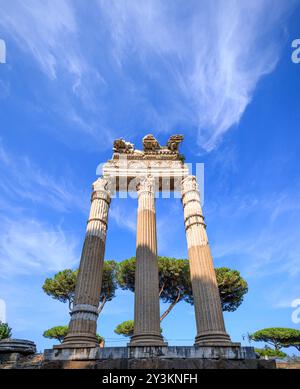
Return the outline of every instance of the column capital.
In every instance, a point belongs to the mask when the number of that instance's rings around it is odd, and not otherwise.
[[[186,177],[181,181],[181,187],[182,195],[184,195],[188,192],[191,191],[195,191],[199,192],[199,189],[196,177],[192,175],[190,175]]]
[[[139,179],[136,187],[138,194],[139,195],[145,192],[146,192],[150,193],[154,195],[155,193],[155,179],[153,176],[149,175],[150,176],[144,176],[140,178]]]
[[[87,222],[87,226],[86,233],[87,236],[96,236],[100,238],[105,241],[107,229],[108,210],[111,200],[111,190],[110,186],[111,182],[109,177],[107,178],[99,178],[94,182],[92,186],[93,190],[91,197],[91,205],[89,218]]]
[[[150,175],[146,177],[144,176],[139,178],[138,181],[136,188],[138,196],[138,212],[146,211],[150,211],[155,213],[155,179],[151,176]]]
[[[109,178],[105,178],[101,177],[94,182],[93,181],[92,187],[93,191],[99,192],[97,191],[104,192],[110,194],[110,184],[111,182]]]
[[[104,177],[106,178],[98,178],[92,185],[93,193],[92,191],[91,200],[92,201],[96,199],[100,199],[104,200],[108,203],[110,203],[111,198],[113,190],[112,185],[112,183],[109,177],[108,178]]]

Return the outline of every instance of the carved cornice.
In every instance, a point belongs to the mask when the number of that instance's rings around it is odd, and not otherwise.
[[[183,139],[183,135],[174,135],[169,138],[166,146],[160,146],[158,142],[153,135],[149,134],[143,138],[143,150],[135,150],[133,144],[122,139],[117,139],[114,143],[114,153],[111,159],[102,165],[102,173],[103,177],[113,180],[111,187],[115,190],[131,190],[132,181],[141,177],[153,176],[157,182],[157,190],[163,190],[163,187],[167,187],[170,190],[180,190],[180,181],[190,173],[188,167],[184,162],[184,157],[179,152],[179,146]],[[104,185],[102,185],[101,191],[109,189]]]
[[[113,152],[114,150],[113,159],[118,159],[125,155],[128,159],[139,160],[150,160],[154,159],[161,160],[175,160],[184,161],[184,157],[179,152],[179,147],[183,139],[183,135],[172,135],[169,139],[166,146],[161,146],[154,136],[151,134],[147,134],[143,139],[143,150],[135,150],[133,144],[122,139],[118,139],[114,141]]]
[[[118,139],[114,141],[113,147],[113,151],[117,153],[129,153],[129,154],[134,152],[134,144],[133,144],[122,139]]]
[[[179,151],[179,147],[184,138],[183,135],[172,135],[169,139],[167,143],[167,145],[168,149],[174,152],[178,152]]]

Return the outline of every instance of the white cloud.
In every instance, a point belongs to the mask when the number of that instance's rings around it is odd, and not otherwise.
[[[298,277],[300,273],[300,264],[299,260],[300,246],[298,238],[299,224],[299,201],[296,186],[293,193],[286,192],[267,194],[263,196],[235,196],[231,194],[227,197],[220,197],[220,203],[214,204],[213,213],[210,209],[209,216],[215,225],[215,243],[213,247],[213,254],[215,258],[237,259],[236,267],[244,271],[247,276],[256,278],[276,275],[291,279]],[[226,233],[219,226],[227,225]]]
[[[43,171],[26,156],[17,156],[9,154],[0,143],[0,189],[2,193],[0,197],[0,209],[10,202],[17,206],[21,204],[26,200],[49,207],[62,212],[68,212],[75,209],[78,209],[87,215],[89,205],[88,201],[89,195],[88,191],[83,191],[75,187],[73,183],[69,180],[65,179],[63,175],[59,177],[55,177],[48,174]]]
[[[123,122],[136,128],[136,121],[129,119],[138,109],[146,124],[159,131],[172,131],[179,125],[183,126],[190,132],[196,133],[199,146],[207,151],[216,147],[226,132],[239,122],[254,94],[257,85],[263,76],[272,72],[278,61],[285,30],[287,18],[296,1],[264,0],[259,1],[217,0],[190,1],[183,9],[181,1],[133,1],[108,1],[100,0],[89,3],[89,7],[83,13],[80,2],[65,0],[34,0],[9,2],[5,0],[0,0],[2,11],[0,25],[17,43],[25,55],[30,54],[50,80],[61,80],[61,96],[56,96],[56,105],[51,101],[53,112],[62,114],[89,137],[91,143],[97,141],[97,147],[111,141],[109,134],[111,126],[122,133]],[[74,93],[82,103],[80,109],[73,103]]]
[[[69,0],[29,0],[25,2],[21,0],[8,1],[0,0],[1,15],[0,22],[0,28],[9,38],[9,57],[8,66],[19,71],[23,62],[32,65],[36,64],[48,79],[49,83],[37,84],[32,89],[32,76],[24,77],[24,81],[29,83],[28,99],[33,106],[59,119],[63,118],[66,122],[63,131],[60,125],[49,128],[52,134],[62,141],[70,144],[70,136],[74,135],[72,146],[77,142],[80,146],[100,150],[111,146],[113,133],[103,122],[99,124],[100,103],[99,94],[105,86],[105,81],[101,75],[94,59],[95,50],[90,51],[88,47],[92,42],[96,46],[97,42],[89,37],[84,37],[89,21],[80,19],[80,3]],[[9,89],[4,81],[0,80],[3,91],[0,91],[0,98],[6,98],[10,92],[16,94],[16,88]],[[21,52],[13,51],[13,41]],[[48,128],[46,122],[42,129]],[[93,12],[91,7],[89,12]]]
[[[83,66],[79,58],[73,50],[73,44],[69,46],[68,50],[64,51],[67,42],[71,43],[70,36],[76,32],[77,28],[75,19],[71,3],[67,0],[28,0],[25,2],[21,0],[15,0],[12,2],[1,0],[1,7],[2,14],[0,23],[14,38],[24,53],[29,51],[37,61],[45,73],[52,79],[57,78],[58,63],[62,64],[80,79]]]
[[[246,276],[258,278],[278,274],[284,274],[287,276],[293,277],[300,274],[300,269],[299,258],[300,248],[293,234],[288,235],[286,232],[273,230],[268,226],[261,231],[252,234],[247,237],[243,235],[240,239],[236,239],[232,236],[227,238],[228,241],[217,244],[213,246],[213,253],[216,258],[221,257],[231,259],[233,256],[240,259],[235,265],[239,268],[243,268]]]
[[[60,92],[62,96],[55,97],[64,105],[64,109],[72,110],[72,104],[68,101],[72,94],[79,98],[83,105],[92,109],[96,104],[93,92],[94,87],[105,84],[104,80],[92,62],[87,59],[84,53],[85,46],[81,41],[81,34],[79,21],[76,15],[77,9],[74,2],[70,0],[29,0],[25,2],[21,0],[15,0],[11,2],[0,0],[1,10],[0,26],[16,43],[24,56],[31,56],[37,63],[46,76],[53,81],[59,79],[64,81],[64,87]],[[11,63],[21,62],[19,57],[13,58],[11,52]]]
[[[136,234],[136,227],[137,211],[136,207],[131,207],[128,199],[120,199],[117,203],[117,199],[114,199],[110,210],[110,216],[114,221],[117,225],[118,227],[127,229],[129,231],[135,234]]]
[[[0,238],[0,278],[7,278],[23,274],[43,274],[73,266],[79,260],[78,241],[70,230],[64,231],[59,224],[54,226],[48,222],[42,222],[41,206],[51,208],[59,212],[67,212],[78,210],[88,215],[88,195],[77,188],[69,181],[47,175],[25,156],[11,156],[0,143],[0,207],[1,215]],[[38,210],[39,220],[31,214]]]
[[[156,88],[155,80],[159,78],[160,84],[157,88],[164,93],[169,92],[167,98],[173,101],[174,124],[184,116],[189,117],[189,125],[198,127],[198,141],[200,146],[208,151],[212,150],[219,142],[223,134],[239,121],[251,99],[258,82],[262,76],[271,72],[274,68],[278,60],[282,35],[282,22],[295,2],[286,3],[267,0],[257,2],[249,1],[194,1],[183,11],[181,2],[167,1],[146,1],[142,2],[128,1],[111,1],[109,8],[104,0],[98,0],[103,14],[107,16],[114,45],[113,53],[120,67],[125,68],[124,64],[130,63],[132,58],[139,58]]]
[[[60,227],[54,227],[50,225],[44,224],[36,220],[22,219],[12,220],[2,219],[1,227],[0,246],[0,266],[1,270],[0,275],[1,278],[8,278],[20,275],[25,275],[44,274],[64,269],[64,268],[73,267],[78,260],[77,241],[69,232],[67,236]]]
[[[292,315],[293,311],[295,310],[296,306],[292,306],[294,301],[299,301],[300,295],[300,286],[295,277],[294,281],[296,282],[291,282],[291,278],[284,278],[281,282],[277,282],[275,289],[273,283],[266,283],[263,289],[263,296],[267,304],[272,307],[276,309],[284,309]],[[292,326],[292,319],[291,324]]]

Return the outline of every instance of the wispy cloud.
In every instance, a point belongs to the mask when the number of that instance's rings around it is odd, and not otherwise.
[[[275,288],[271,285],[265,288],[264,295],[266,296],[266,300],[275,308],[280,309],[289,309],[291,314],[295,308],[292,304],[295,300],[300,298],[300,287],[299,283],[295,282],[296,283],[291,283],[290,279],[285,280],[287,281],[279,285]]]
[[[13,220],[2,219],[1,227],[0,248],[0,265],[1,269],[0,278],[8,278],[20,275],[26,275],[43,274],[60,270],[68,267],[72,267],[78,260],[78,254],[77,239],[68,233],[67,236],[59,226],[55,227],[35,220],[26,219]]]
[[[295,239],[295,235],[288,234],[286,231],[273,231],[269,226],[261,231],[251,234],[248,238],[244,236],[239,239],[235,239],[232,235],[227,242],[213,245],[213,252],[216,258],[231,258],[233,257],[238,259],[236,266],[242,269],[248,277],[252,277],[259,278],[279,274],[292,277],[300,275],[300,267],[299,258],[300,248]]]
[[[138,57],[152,82],[164,96],[172,101],[173,125],[180,122],[185,117],[189,119],[189,125],[198,130],[198,144],[207,151],[212,150],[219,142],[223,134],[238,122],[252,98],[256,86],[261,77],[271,72],[278,61],[283,30],[281,26],[293,4],[267,0],[257,2],[249,1],[193,1],[183,11],[181,2],[167,1],[146,1],[142,3],[133,1],[111,1],[109,8],[104,0],[99,0],[102,11],[107,17],[114,46],[113,53],[123,71],[133,58]]]
[[[88,214],[88,194],[74,187],[73,182],[51,176],[45,173],[26,156],[14,156],[10,153],[0,143],[0,211],[1,217],[0,236],[0,256],[1,278],[7,278],[22,275],[44,274],[50,272],[73,266],[78,260],[79,253],[78,248],[78,240],[71,231],[65,231],[57,221],[54,226],[50,221],[44,222],[41,210],[43,206],[59,213],[60,219],[62,212],[78,211]],[[38,210],[38,216],[35,215]]]
[[[88,55],[89,38],[84,38],[84,29],[88,27],[88,21],[79,19],[81,2],[66,0],[29,0],[25,2],[21,0],[10,2],[0,0],[1,12],[0,27],[9,39],[9,57],[8,66],[19,71],[19,67],[22,62],[29,64],[31,68],[37,69],[43,72],[37,74],[37,80],[43,73],[48,80],[41,85],[36,83],[34,88],[30,85],[30,91],[27,96],[33,92],[31,103],[38,111],[42,110],[57,118],[62,118],[66,124],[64,129],[52,127],[50,131],[60,140],[65,140],[69,143],[71,134],[79,134],[89,140],[84,142],[81,139],[78,143],[84,143],[91,148],[95,143],[98,150],[107,148],[107,144],[111,144],[111,131],[103,122],[99,124],[100,104],[99,94],[106,84],[92,55]],[[6,98],[9,92],[7,86],[2,93]],[[16,53],[12,48],[14,42],[17,48]],[[5,82],[0,80],[0,85],[6,86]],[[46,122],[41,128],[47,128]],[[31,75],[28,81],[33,82]],[[107,136],[107,142],[102,142]],[[41,91],[42,97],[37,96]],[[102,136],[101,141],[99,136],[100,132]],[[15,92],[15,88],[11,89]]]
[[[175,256],[173,257],[183,258],[187,256],[186,243],[184,229],[183,213],[180,201],[173,199],[156,199],[156,219],[157,229],[158,251],[160,255]],[[137,208],[138,204],[136,199],[113,199],[109,212],[109,216],[118,228],[124,229],[136,236]]]
[[[231,195],[229,200],[226,196],[220,198],[220,203],[213,206],[213,213],[210,209],[209,215],[213,225],[218,218],[217,224],[228,226],[226,232],[217,233],[218,239],[213,246],[213,253],[216,258],[237,258],[237,268],[242,268],[247,276],[256,278],[274,275],[284,275],[285,279],[298,277],[300,273],[300,264],[299,260],[300,250],[298,235],[299,227],[299,200],[296,188],[294,193],[283,192],[260,196],[235,197]]]
[[[31,55],[44,73],[52,81],[59,79],[62,96],[56,106],[52,101],[49,107],[66,116],[94,142],[102,134],[101,142],[96,143],[99,147],[104,144],[103,137],[110,142],[111,127],[125,134],[127,129],[122,129],[124,121],[132,128],[140,127],[140,117],[143,116],[143,125],[170,132],[180,125],[197,138],[200,147],[208,152],[217,146],[222,137],[230,128],[238,123],[252,99],[258,83],[263,76],[273,71],[279,58],[287,17],[294,5],[294,1],[264,0],[258,1],[218,0],[190,1],[183,10],[181,1],[110,1],[108,6],[107,1],[99,0],[89,3],[89,7],[83,11],[81,2],[65,0],[35,0],[7,2],[3,0],[1,4],[2,14],[0,25],[11,37],[26,56]],[[80,98],[81,109],[72,99]]]
[[[74,48],[74,41],[73,36],[77,31],[77,26],[73,10],[72,3],[68,0],[46,0],[42,1],[34,0],[23,1],[19,0],[8,2],[4,0],[1,4],[2,15],[0,24],[11,34],[24,53],[29,51],[39,64],[46,75],[52,79],[56,79],[59,68],[64,68],[77,77],[77,83],[80,79],[84,70],[84,63],[76,51],[76,45]],[[69,44],[68,51],[63,49]]]
[[[110,216],[117,225],[118,227],[123,228],[135,234],[136,232],[136,225],[137,213],[136,207],[132,206],[130,206],[129,201],[125,199],[124,200],[120,199],[118,203],[112,204],[110,211]]]
[[[49,175],[41,169],[26,156],[14,155],[5,150],[4,146],[0,142],[0,188],[1,192],[0,201],[0,206],[10,202],[16,206],[23,206],[23,202],[26,200],[36,204],[41,204],[47,207],[50,207],[58,211],[68,212],[72,210],[79,210],[88,215],[88,201],[89,195],[87,191],[83,191],[75,187],[72,181],[66,180],[64,176],[56,177]]]

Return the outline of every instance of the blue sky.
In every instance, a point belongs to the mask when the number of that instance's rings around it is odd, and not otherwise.
[[[188,163],[205,163],[205,213],[215,266],[227,266],[239,270],[249,283],[249,292],[237,312],[225,314],[226,326],[233,340],[243,342],[242,335],[267,326],[286,326],[300,329],[300,324],[291,322],[292,301],[300,298],[300,240],[299,126],[300,120],[300,65],[291,61],[293,39],[300,38],[300,1],[267,0],[251,1],[119,1],[84,0],[0,1],[0,38],[6,42],[6,63],[0,65],[0,297],[7,303],[7,318],[15,337],[35,340],[40,351],[54,343],[41,337],[44,329],[69,322],[67,306],[49,298],[41,289],[44,279],[67,267],[76,268],[80,257],[89,205],[90,187],[95,178],[97,165],[111,157],[113,139],[123,137],[141,147],[141,137],[152,132],[163,145],[172,133],[182,133],[185,137],[182,149]],[[136,200],[115,199],[111,206],[105,259],[121,260],[135,255]],[[181,205],[178,199],[160,199],[157,203],[159,254],[181,258],[187,255]],[[133,293],[118,291],[116,298],[105,306],[98,323],[100,333],[107,338],[107,345],[121,345],[127,342],[112,331],[119,322],[133,317]],[[170,344],[192,344],[195,334],[193,307],[181,302],[163,322],[163,332]]]

